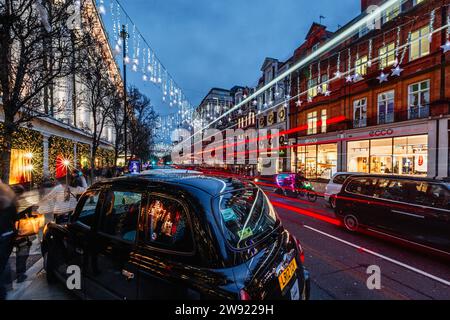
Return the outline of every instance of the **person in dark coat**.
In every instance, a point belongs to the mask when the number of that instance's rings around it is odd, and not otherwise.
[[[4,184],[0,181],[0,300],[6,299],[6,290],[5,286],[7,282],[6,277],[5,270],[14,245],[15,235],[16,237],[15,223],[18,218],[17,205],[17,201],[15,193],[8,185]]]

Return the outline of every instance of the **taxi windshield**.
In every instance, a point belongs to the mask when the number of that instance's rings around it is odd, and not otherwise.
[[[215,199],[218,203],[219,215],[219,223],[223,233],[231,246],[239,249],[251,247],[254,244],[266,236],[278,226],[279,222],[272,206],[266,195],[260,189],[254,188],[224,193]]]

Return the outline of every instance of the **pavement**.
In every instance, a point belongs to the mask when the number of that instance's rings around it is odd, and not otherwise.
[[[335,224],[334,214],[322,197],[314,203],[300,199],[290,199],[281,197],[268,192],[269,197],[273,203],[284,225],[300,242],[305,252],[305,265],[311,275],[311,300],[450,300],[450,266],[449,262],[431,254],[422,252],[391,241],[363,234],[350,233]],[[42,268],[42,259],[38,259],[27,271],[28,279],[23,283],[14,283],[8,298],[13,299],[37,300],[41,299],[56,300],[68,300],[77,299],[62,284],[48,285],[45,278],[45,272]],[[380,289],[369,289],[367,282],[370,275],[368,271],[369,266],[377,266],[380,270]],[[37,250],[39,243],[35,240],[31,251]]]

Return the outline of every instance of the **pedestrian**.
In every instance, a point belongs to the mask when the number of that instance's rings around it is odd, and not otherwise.
[[[17,206],[17,201],[16,196],[12,189],[8,185],[4,184],[0,180],[0,300],[6,300],[6,284],[9,282],[6,278],[5,270],[7,266],[13,247],[16,233],[15,224],[18,219]]]

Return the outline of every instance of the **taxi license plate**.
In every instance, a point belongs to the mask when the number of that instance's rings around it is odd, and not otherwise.
[[[296,260],[294,258],[289,264],[287,268],[278,276],[278,280],[280,285],[281,290],[283,291],[283,290],[292,278],[294,275],[297,268]]]

